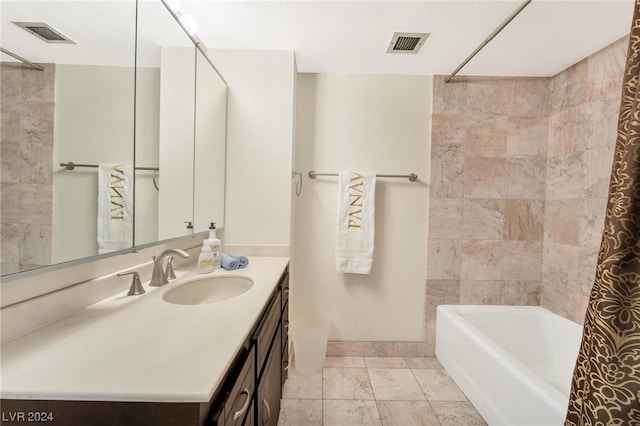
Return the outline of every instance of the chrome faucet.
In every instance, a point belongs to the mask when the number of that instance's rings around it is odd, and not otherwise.
[[[159,287],[164,285],[169,282],[165,271],[163,268],[163,262],[166,257],[174,254],[179,256],[184,259],[189,258],[189,254],[182,250],[178,249],[167,249],[160,254],[154,258],[154,262],[152,276],[149,286]]]

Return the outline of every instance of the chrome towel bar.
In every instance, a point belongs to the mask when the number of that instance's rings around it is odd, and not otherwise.
[[[93,164],[77,164],[73,162],[69,162],[67,163],[59,163],[60,167],[64,167],[67,170],[73,171],[76,167],[97,168],[99,167],[99,165]],[[154,186],[159,192],[158,174],[159,176],[159,167],[135,167],[135,170],[148,170],[154,172],[152,177]]]
[[[389,178],[405,178],[412,182],[417,181],[418,177],[415,173],[413,173],[406,175],[384,174],[376,174],[376,177]],[[316,179],[317,176],[338,176],[338,173],[320,173],[313,171],[309,171],[308,175],[310,179]]]
[[[93,164],[78,164],[71,162],[67,162],[69,163],[59,163],[60,166],[65,168],[68,170],[73,170],[77,167],[99,168],[99,165]],[[136,170],[149,170],[156,171],[160,169],[157,167],[135,167]]]

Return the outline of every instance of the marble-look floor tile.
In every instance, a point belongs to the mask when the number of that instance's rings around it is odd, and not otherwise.
[[[453,381],[444,370],[418,369],[414,369],[413,372],[422,390],[426,396],[427,400],[432,401],[466,401],[466,398]]]
[[[387,369],[369,368],[368,371],[376,400],[425,400],[425,397],[415,377],[410,369]]]
[[[459,426],[463,425],[468,426],[484,426],[486,423],[470,403],[461,401],[455,402],[433,401],[431,405],[441,425],[442,426]]]
[[[323,400],[323,426],[369,426],[382,425],[375,401],[349,400]]]
[[[424,401],[378,401],[377,404],[380,417],[383,426],[441,426],[433,410],[428,402]]]
[[[374,400],[374,395],[366,368],[323,368],[323,399],[349,399]]]
[[[342,368],[353,367],[365,367],[365,361],[363,357],[355,356],[326,356],[324,367],[338,367]]]
[[[309,375],[303,375],[295,372],[295,369],[291,369],[290,375],[285,382],[282,399],[322,399],[322,373],[317,373]]]
[[[415,369],[444,369],[440,363],[436,357],[405,357],[405,361],[406,360],[410,368]]]
[[[320,399],[283,399],[281,402],[281,408],[278,421],[278,426],[322,426],[323,422],[323,401]]]
[[[367,368],[408,368],[408,364],[403,357],[365,357],[364,360]]]

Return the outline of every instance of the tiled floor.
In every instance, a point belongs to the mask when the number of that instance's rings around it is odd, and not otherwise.
[[[301,375],[293,370],[285,384],[278,426],[371,426],[375,425],[390,426],[464,426],[487,425],[482,419],[435,358],[371,357],[327,357],[323,371],[312,375]]]

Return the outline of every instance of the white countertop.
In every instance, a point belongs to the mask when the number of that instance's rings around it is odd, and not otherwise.
[[[193,267],[186,271],[176,270],[177,279],[160,288],[148,287],[148,282],[143,283],[146,293],[140,296],[128,296],[123,292],[92,305],[60,321],[1,345],[0,374],[0,397],[12,399],[184,402],[205,402],[210,399],[259,316],[289,260],[285,257],[250,257],[249,267],[234,271],[218,270],[208,275],[237,275],[249,277],[255,282],[249,291],[225,301],[200,305],[178,305],[162,301],[163,294],[190,277],[198,276]]]

